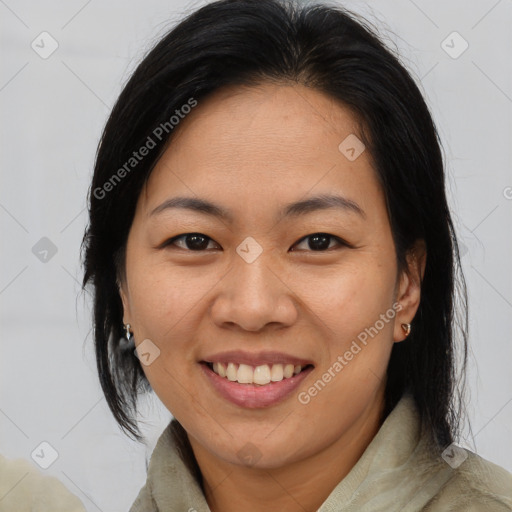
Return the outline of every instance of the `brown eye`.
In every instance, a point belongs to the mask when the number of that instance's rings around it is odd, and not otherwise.
[[[165,242],[164,247],[174,246],[172,245],[178,246],[183,249],[193,251],[202,251],[206,250],[210,241],[213,242],[213,240],[207,236],[203,234],[199,233],[187,233],[175,237]],[[180,241],[181,246],[176,242]]]
[[[334,241],[339,245],[343,245],[347,246],[348,244],[336,236],[325,233],[314,233],[316,234],[309,235],[303,238],[299,241],[299,244],[309,239],[306,250],[310,250],[318,252],[322,252],[333,247],[331,245],[331,242]]]

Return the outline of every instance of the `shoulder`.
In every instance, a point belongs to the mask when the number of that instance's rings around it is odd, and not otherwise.
[[[0,502],[0,512],[8,512],[14,510],[18,512],[29,512],[36,509],[42,512],[85,512],[85,508],[79,498],[70,492],[60,480],[52,476],[46,476],[36,469],[29,461],[22,459],[8,459],[0,454],[0,496],[3,497]]]
[[[448,512],[512,512],[512,474],[501,467],[468,450],[455,446],[444,452],[444,458],[448,467],[448,477],[446,482],[435,496],[423,510],[427,512],[435,512],[439,511]]]

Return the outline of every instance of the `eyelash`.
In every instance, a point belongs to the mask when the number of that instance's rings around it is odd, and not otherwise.
[[[317,232],[306,236],[298,240],[294,245],[302,242],[316,235],[321,235],[328,238],[332,239],[336,241],[340,247],[352,247],[351,245],[342,239],[334,235],[322,232]],[[191,233],[185,233],[174,237],[164,242],[160,247],[163,248],[175,245],[175,242],[180,239],[193,235],[199,236],[209,240],[214,241],[211,238],[201,233],[193,232]],[[315,251],[310,249],[306,252],[315,252],[319,253],[331,251],[334,248],[330,247],[326,248],[328,249]],[[179,248],[189,252],[205,252],[207,249],[198,250],[194,250],[186,248]]]

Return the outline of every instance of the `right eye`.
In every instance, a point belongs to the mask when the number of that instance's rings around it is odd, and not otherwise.
[[[205,235],[200,233],[186,233],[172,238],[164,242],[161,246],[162,248],[166,248],[173,245],[179,247],[185,250],[193,251],[197,252],[206,250],[209,241],[216,243],[212,239]],[[181,247],[178,244],[179,241],[181,243]]]

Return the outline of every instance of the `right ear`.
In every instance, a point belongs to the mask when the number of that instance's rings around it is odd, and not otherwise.
[[[130,320],[131,314],[129,302],[129,298],[128,294],[126,290],[126,283],[123,283],[118,280],[117,282],[118,288],[119,293],[121,298],[123,309],[123,324],[130,324],[131,322]]]

